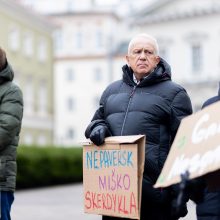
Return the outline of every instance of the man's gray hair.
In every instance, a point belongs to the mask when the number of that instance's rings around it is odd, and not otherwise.
[[[159,55],[159,48],[156,38],[154,38],[154,37],[150,35],[145,33],[140,33],[142,34],[139,34],[133,37],[129,43],[128,48],[128,55],[131,51],[131,49],[135,42],[138,38],[144,38],[150,41],[152,44],[155,50],[155,54],[158,55]]]

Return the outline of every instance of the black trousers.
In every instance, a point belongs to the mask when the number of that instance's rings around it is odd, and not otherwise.
[[[176,220],[171,217],[171,208],[169,202],[162,205],[160,204],[158,204],[146,202],[144,198],[142,198],[141,216],[140,220]],[[102,216],[102,220],[131,220],[127,218],[122,218],[110,216]]]
[[[149,182],[144,179],[143,178],[142,194],[141,209],[141,213],[140,220],[176,220],[179,218],[175,217],[176,218],[172,217],[171,212],[172,214],[171,205],[171,199],[170,190],[168,189],[164,190],[158,189],[154,189],[152,185],[152,184],[147,183]],[[123,218],[107,216],[103,216],[102,219],[105,220],[126,220],[129,218]]]

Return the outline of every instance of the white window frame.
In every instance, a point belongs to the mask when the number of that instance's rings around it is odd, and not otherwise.
[[[101,82],[103,78],[102,69],[99,67],[95,67],[94,70],[94,78],[95,82]]]
[[[67,97],[67,111],[69,112],[73,112],[75,107],[75,102],[73,97],[69,97],[68,99]]]
[[[34,51],[33,44],[33,34],[30,32],[26,32],[24,33],[23,42],[23,50],[24,54],[26,57],[30,57],[32,56]]]
[[[47,43],[47,42],[45,38],[41,38],[40,40],[39,38],[37,52],[38,56],[38,60],[42,63],[46,62],[48,56],[47,51],[48,53],[47,46],[48,48]]]
[[[71,127],[70,126],[67,130],[67,135],[66,133],[67,139],[72,140],[74,139],[75,135],[75,130]],[[71,135],[70,136],[70,134],[71,134]]]
[[[11,27],[9,29],[8,41],[8,45],[10,49],[10,50],[15,52],[19,50],[20,48],[20,32],[19,27],[18,27],[15,25],[11,25]]]
[[[191,47],[191,61],[192,65],[191,67],[193,72],[196,73],[200,73],[202,71],[203,67],[203,49],[201,43],[196,43],[198,44],[192,44]]]
[[[33,76],[27,76],[26,81],[24,87],[24,103],[25,107],[24,109],[26,113],[26,114],[30,115],[33,114],[34,110],[34,89]]]
[[[67,68],[66,71],[66,79],[69,83],[70,82],[74,81],[75,77],[75,74],[73,68]]]
[[[48,97],[47,99],[48,95],[47,84],[46,80],[41,80],[39,84],[38,93],[38,113],[43,116],[46,115],[47,115],[47,111]]]

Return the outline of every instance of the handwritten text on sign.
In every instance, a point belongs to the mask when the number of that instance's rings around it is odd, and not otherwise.
[[[194,154],[190,157],[185,155],[184,153],[176,157],[176,158],[171,168],[167,178],[169,180],[174,177],[180,175],[180,173],[184,173],[187,169],[190,173],[198,172],[196,173],[203,174],[208,166],[218,164],[220,161],[220,145],[216,145],[218,146],[212,146],[212,148],[202,153],[199,152]],[[205,141],[214,137],[220,133],[220,123],[218,122],[214,122],[210,123],[207,128],[206,124],[210,119],[210,114],[206,113],[196,122],[194,127],[192,131],[191,142],[196,145],[200,144]]]
[[[86,174],[84,177],[84,184],[86,181],[86,190],[84,193],[84,201],[85,207],[87,211],[92,210],[102,210],[101,214],[102,213],[108,215],[115,215],[116,212],[121,216],[128,216],[132,215],[135,216],[138,214],[138,210],[137,171],[137,151],[130,149],[109,150],[98,148],[92,147],[88,147],[84,154],[84,171]]]

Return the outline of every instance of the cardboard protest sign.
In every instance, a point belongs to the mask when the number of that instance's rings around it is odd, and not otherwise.
[[[180,175],[188,170],[190,174],[189,179],[190,179],[204,175],[220,169],[220,106],[220,102],[216,102],[218,103],[213,104],[194,114],[183,119],[181,123],[164,166],[160,175],[154,187],[165,187],[180,182]]]
[[[87,213],[99,214],[103,215],[123,217],[135,219],[140,219],[141,190],[142,188],[142,177],[144,168],[145,150],[145,135],[135,135],[133,136],[121,136],[109,137],[105,139],[105,143],[103,146],[99,147],[89,143],[85,143],[83,149],[83,175],[84,197],[84,211]]]

